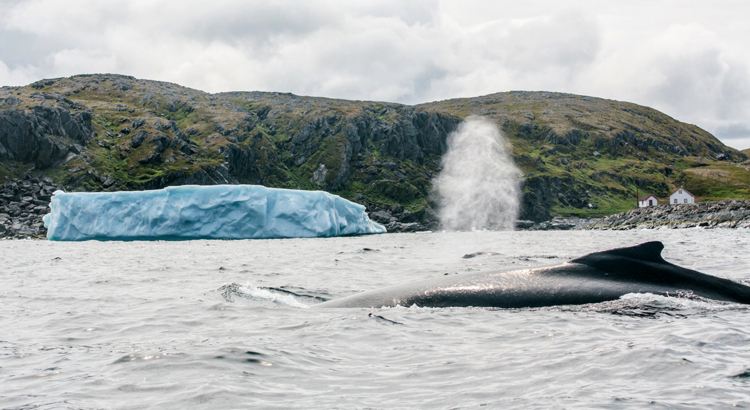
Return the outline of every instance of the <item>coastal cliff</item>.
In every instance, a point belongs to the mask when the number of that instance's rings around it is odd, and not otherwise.
[[[750,198],[750,173],[746,154],[728,147],[699,127],[681,122],[655,110],[635,104],[578,95],[543,92],[509,92],[409,106],[384,102],[352,101],[265,92],[235,92],[211,94],[173,84],[118,75],[100,74],[37,81],[25,87],[0,87],[0,183],[49,177],[52,185],[71,191],[102,191],[152,189],[184,184],[259,184],[271,187],[325,190],[365,205],[371,217],[394,232],[437,228],[433,179],[439,174],[447,138],[467,116],[478,115],[493,121],[509,140],[514,160],[524,173],[521,218],[538,223],[556,217],[601,217],[633,208],[635,189],[662,197],[681,184],[704,200]]]

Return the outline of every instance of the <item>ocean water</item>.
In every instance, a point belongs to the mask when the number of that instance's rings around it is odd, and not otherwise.
[[[740,281],[750,282],[750,230],[682,230],[433,233],[317,239],[229,241],[59,243],[27,240],[0,241],[0,409],[476,409],[622,408],[691,409],[750,407],[750,310],[746,306],[686,298],[633,294],[612,302],[580,306],[501,310],[471,308],[309,309],[320,301],[403,282],[473,271],[553,265],[590,252],[654,240],[665,242],[664,258],[681,266]],[[487,252],[466,260],[464,254]]]

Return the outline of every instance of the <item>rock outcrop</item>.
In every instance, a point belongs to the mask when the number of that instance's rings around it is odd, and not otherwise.
[[[34,106],[27,110],[9,109],[0,111],[0,159],[11,160],[34,164],[36,168],[45,169],[53,166],[63,160],[70,154],[80,154],[93,132],[91,113],[85,111],[74,114],[68,109],[60,107]]]

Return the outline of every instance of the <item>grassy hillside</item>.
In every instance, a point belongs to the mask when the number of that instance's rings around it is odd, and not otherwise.
[[[432,181],[440,170],[440,157],[445,151],[447,135],[468,115],[479,115],[496,122],[512,143],[514,160],[524,173],[523,218],[541,220],[554,215],[599,216],[634,208],[636,190],[664,198],[680,184],[703,199],[750,198],[750,170],[742,163],[748,156],[725,145],[697,126],[686,124],[650,108],[629,103],[575,95],[541,92],[511,92],[410,106],[390,103],[338,100],[276,93],[244,92],[210,94],[172,84],[115,75],[88,75],[38,81],[26,87],[0,87],[0,181],[24,173],[45,174],[72,190],[133,190],[187,183],[253,183],[276,187],[325,190],[403,215],[430,213]],[[66,134],[72,125],[92,132],[79,141]],[[25,137],[20,135],[21,123],[30,130]],[[54,162],[40,159],[43,155],[53,155]],[[27,147],[22,144],[24,138],[35,142]]]
[[[574,216],[600,216],[631,209],[635,206],[636,187],[641,194],[650,193],[665,199],[676,186],[682,185],[706,199],[747,198],[748,192],[742,187],[749,171],[733,162],[746,158],[744,154],[725,146],[709,133],[694,125],[682,123],[656,110],[630,103],[566,94],[542,92],[509,92],[474,98],[449,100],[421,105],[427,109],[461,116],[478,115],[490,118],[500,125],[512,143],[516,161],[526,175],[525,199],[534,199],[549,188],[552,192],[547,197],[553,215]],[[706,176],[713,169],[725,177],[721,184]],[[693,172],[698,167],[703,174]]]

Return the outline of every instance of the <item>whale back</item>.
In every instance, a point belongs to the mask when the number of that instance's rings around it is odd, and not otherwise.
[[[571,262],[586,265],[596,269],[590,273],[603,272],[612,280],[669,288],[689,291],[696,295],[712,299],[750,304],[750,287],[734,281],[709,275],[693,270],[681,267],[664,260],[661,255],[664,245],[658,241],[653,241],[630,247],[619,248],[593,253],[571,260]]]
[[[661,253],[664,248],[663,243],[658,241],[653,241],[630,247],[619,248],[588,254],[572,260],[571,262],[589,265],[594,264],[603,260],[610,260],[613,258],[625,258],[647,262],[671,265],[662,258]]]
[[[511,308],[593,303],[616,299],[627,293],[650,293],[664,295],[674,295],[684,292],[711,299],[750,304],[750,287],[727,279],[719,278],[672,264],[664,260],[661,255],[664,246],[661,242],[653,241],[634,246],[592,253],[572,260],[567,263],[557,266],[512,271],[480,272],[424,280],[361,293],[319,304],[320,307],[357,307],[408,306],[415,305],[427,307],[472,306]]]

